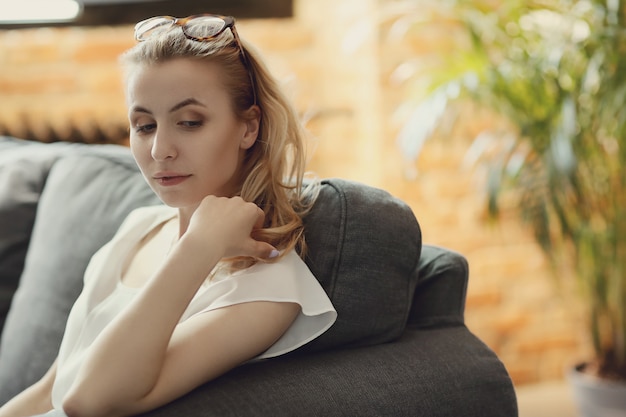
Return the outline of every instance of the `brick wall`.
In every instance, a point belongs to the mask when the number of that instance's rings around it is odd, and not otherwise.
[[[310,168],[322,177],[344,177],[384,188],[411,204],[421,224],[425,242],[445,246],[462,253],[468,258],[471,270],[466,315],[467,326],[500,356],[517,384],[562,377],[565,367],[586,356],[589,345],[580,326],[582,319],[578,309],[564,299],[552,280],[543,257],[527,229],[509,212],[496,224],[486,217],[481,178],[461,166],[472,136],[490,121],[490,117],[466,105],[455,128],[426,143],[421,157],[415,166],[406,163],[398,152],[394,137],[398,129],[396,108],[405,97],[403,89],[388,81],[395,60],[407,53],[426,59],[449,45],[450,32],[443,23],[392,48],[382,43],[377,28],[380,4],[375,0],[296,0],[296,18],[275,20],[245,20],[238,23],[241,35],[253,41],[262,51],[305,117],[316,139]],[[124,143],[125,113],[121,82],[116,60],[119,53],[132,44],[132,27],[36,29],[0,32],[0,125],[16,136],[72,140],[83,136]],[[410,179],[405,175],[407,166],[418,168],[418,175]]]

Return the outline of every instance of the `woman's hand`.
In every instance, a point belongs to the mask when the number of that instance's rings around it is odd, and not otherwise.
[[[227,197],[206,196],[202,201],[192,216],[187,230],[184,236],[190,238],[199,245],[209,246],[212,251],[219,250],[222,257],[228,258],[239,256],[248,256],[258,258],[268,258],[278,255],[278,251],[269,243],[256,240],[252,237],[253,231],[263,227],[264,219],[264,213],[256,204],[247,202],[240,197],[225,198]]]

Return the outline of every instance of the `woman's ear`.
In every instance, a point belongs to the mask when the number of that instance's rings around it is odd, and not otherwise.
[[[240,143],[240,149],[249,149],[255,142],[258,136],[260,127],[261,111],[257,105],[253,105],[245,112],[244,117],[244,121],[246,129]]]

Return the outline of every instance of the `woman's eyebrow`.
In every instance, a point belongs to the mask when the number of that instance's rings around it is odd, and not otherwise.
[[[188,98],[174,105],[168,112],[172,113],[185,107],[191,105],[196,105],[206,107],[203,103],[194,98]],[[141,106],[133,106],[131,109],[131,113],[137,112],[141,113],[152,114],[151,111]]]
[[[130,109],[130,113],[134,113],[138,112],[140,113],[153,114],[149,110],[143,107],[139,106],[134,106]]]
[[[184,100],[175,105],[170,109],[170,113],[172,113],[184,107],[191,105],[198,105],[203,107],[207,107],[202,103],[194,98],[188,98]]]

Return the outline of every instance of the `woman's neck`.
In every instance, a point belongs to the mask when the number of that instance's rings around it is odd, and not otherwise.
[[[178,209],[179,225],[179,234],[178,238],[183,236],[187,230],[190,222],[191,217],[197,208],[197,205],[192,207],[183,207]]]

